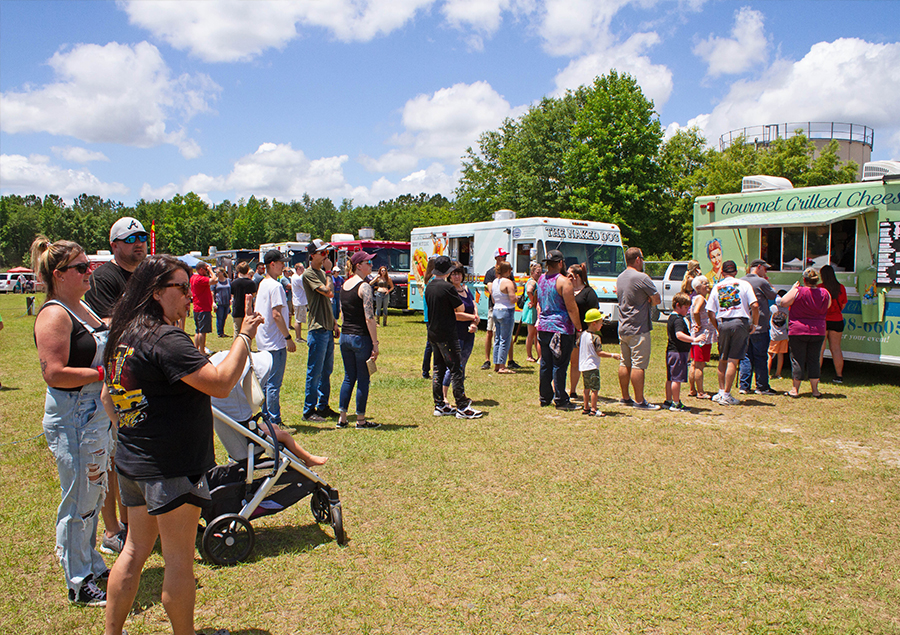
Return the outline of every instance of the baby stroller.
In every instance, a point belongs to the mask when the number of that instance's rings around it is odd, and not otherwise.
[[[202,510],[202,517],[206,524],[201,541],[201,552],[207,560],[217,565],[231,565],[246,559],[253,550],[255,538],[251,520],[276,513],[309,496],[312,515],[316,522],[331,524],[337,544],[346,544],[339,493],[276,440],[275,430],[263,421],[262,426],[268,426],[268,437],[263,437],[259,428],[260,415],[247,419],[239,417],[246,425],[232,417],[250,411],[239,382],[227,399],[213,399],[212,410],[216,432],[232,460],[227,464],[214,467],[207,474],[212,502]],[[253,353],[253,359],[257,374],[266,370],[265,357],[272,358],[266,353]]]

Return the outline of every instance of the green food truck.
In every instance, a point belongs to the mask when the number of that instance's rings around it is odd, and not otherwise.
[[[900,162],[877,162],[877,166],[864,165],[864,180],[857,183],[794,189],[786,179],[766,176],[744,176],[742,193],[697,198],[694,205],[693,255],[712,282],[720,278],[723,261],[735,260],[741,276],[748,262],[760,257],[771,265],[768,276],[775,289],[790,289],[809,265],[818,268],[830,263],[847,292],[848,302],[843,312],[845,326],[841,344],[845,359],[879,364],[900,365]]]

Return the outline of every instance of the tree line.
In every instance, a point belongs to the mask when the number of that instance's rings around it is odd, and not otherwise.
[[[28,262],[26,252],[37,232],[53,240],[71,239],[91,253],[108,248],[108,230],[119,216],[134,216],[148,228],[156,220],[157,252],[178,254],[209,249],[254,248],[263,243],[292,240],[299,231],[326,238],[335,233],[357,233],[360,227],[372,227],[378,240],[407,240],[415,227],[489,220],[496,209],[513,209],[519,217],[548,216],[617,223],[627,245],[640,245],[649,258],[680,259],[691,253],[693,200],[698,196],[739,192],[743,175],[764,174],[789,178],[796,187],[852,182],[859,166],[840,163],[834,141],[815,157],[815,145],[801,133],[759,148],[738,140],[723,151],[708,148],[699,129],[682,129],[667,140],[652,101],[646,98],[633,76],[613,71],[559,98],[545,98],[517,119],[507,118],[498,129],[481,134],[476,148],[468,148],[463,159],[461,178],[451,200],[442,195],[409,194],[373,205],[355,206],[349,198],[337,205],[329,198],[304,197],[288,202],[254,197],[211,205],[192,192],[167,200],[139,201],[133,206],[83,193],[70,205],[58,196],[0,196],[0,268]]]

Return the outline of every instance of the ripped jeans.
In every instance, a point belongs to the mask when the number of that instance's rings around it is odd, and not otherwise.
[[[77,593],[88,576],[92,574],[96,577],[107,570],[107,566],[95,548],[99,517],[107,490],[107,472],[110,465],[111,437],[111,423],[99,399],[99,382],[78,391],[71,392],[47,388],[43,429],[50,450],[56,460],[60,481],[62,499],[58,509],[56,525],[56,550],[69,587]]]

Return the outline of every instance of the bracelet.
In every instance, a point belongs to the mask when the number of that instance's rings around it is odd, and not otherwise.
[[[247,335],[243,333],[238,333],[238,337],[239,337],[244,340],[244,341],[248,348],[250,347],[251,343],[251,338]]]
[[[101,365],[97,365],[96,369],[98,373],[98,380],[96,381],[102,382],[104,381],[105,375],[104,367]]]

